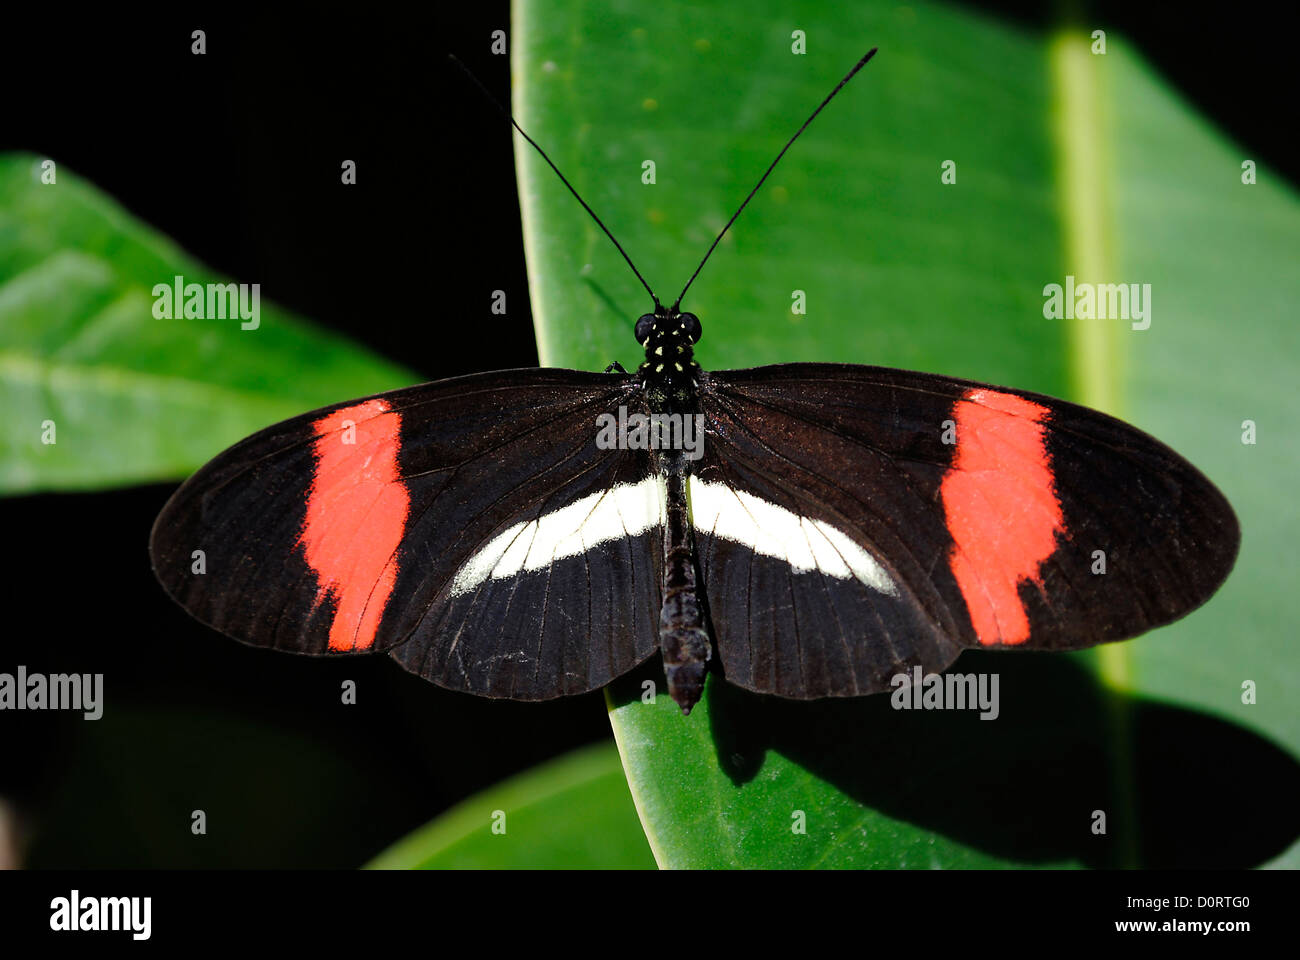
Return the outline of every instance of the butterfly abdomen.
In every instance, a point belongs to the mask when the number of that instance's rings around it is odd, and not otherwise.
[[[694,542],[686,496],[687,464],[679,450],[661,459],[667,485],[666,514],[664,529],[664,566],[663,599],[660,616],[659,639],[670,695],[686,715],[701,698],[711,649],[709,634],[705,626],[697,587]]]

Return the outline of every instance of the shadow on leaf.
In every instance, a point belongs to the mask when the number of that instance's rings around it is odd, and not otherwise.
[[[894,710],[888,694],[854,699],[802,702],[754,694],[710,677],[708,718],[720,768],[737,787],[754,780],[774,750],[864,806],[1008,860],[1026,863],[1073,861],[1094,867],[1254,867],[1283,852],[1300,833],[1300,813],[1293,801],[1300,792],[1300,764],[1268,740],[1237,725],[1194,711],[1109,693],[1077,662],[1050,655],[966,652],[952,671],[999,674],[1000,716],[982,721],[977,710]],[[615,703],[627,703],[640,686],[619,683]],[[1094,810],[1106,811],[1106,835],[1092,833]]]

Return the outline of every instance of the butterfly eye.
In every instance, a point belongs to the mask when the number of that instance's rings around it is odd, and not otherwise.
[[[644,345],[651,334],[655,319],[654,314],[644,314],[636,322],[634,334],[636,339],[640,344]]]
[[[691,313],[682,313],[679,318],[682,325],[683,332],[690,339],[691,343],[696,343],[700,339],[702,330],[700,322],[697,316]]]

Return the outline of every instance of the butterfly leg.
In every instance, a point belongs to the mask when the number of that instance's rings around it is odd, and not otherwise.
[[[609,373],[615,371],[621,374],[627,374],[627,371],[623,367],[619,361],[615,360],[605,368],[604,373]]]
[[[665,565],[659,635],[670,695],[686,715],[702,696],[711,647],[709,636],[704,624],[697,593],[694,545],[686,495],[687,474],[684,458],[679,454],[664,459],[667,485],[666,520],[664,531]]]

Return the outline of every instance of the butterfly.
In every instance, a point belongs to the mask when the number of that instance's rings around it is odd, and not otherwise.
[[[867,695],[888,690],[899,675],[944,670],[965,648],[1069,650],[1125,639],[1184,616],[1211,597],[1233,567],[1241,535],[1228,500],[1195,467],[1154,438],[1111,416],[1044,395],[933,374],[851,364],[789,363],[743,370],[704,371],[693,357],[703,324],[680,303],[709,256],[795,139],[876,51],[855,64],[784,147],[710,248],[674,304],[664,307],[616,240],[559,171],[560,177],[619,249],[654,301],[632,331],[646,356],[636,371],[508,370],[452,378],[332,405],[271,426],[219,454],[181,486],[158,516],[149,544],[154,571],[168,593],[199,621],[248,644],[312,655],[386,652],[403,667],[442,687],[490,697],[542,700],[595,690],[661,653],[669,694],[685,714],[700,700],[708,670],[749,691],[801,699]]]

